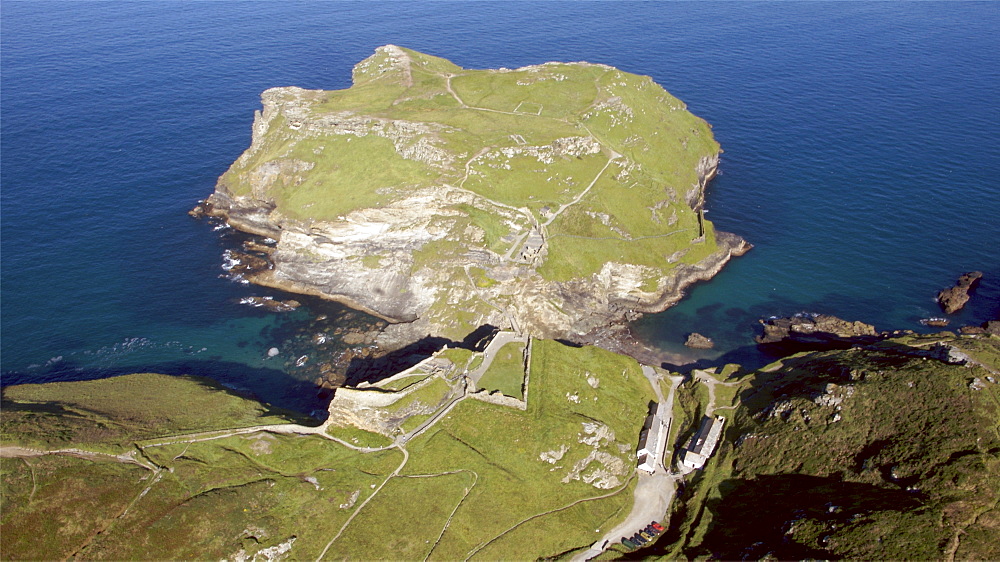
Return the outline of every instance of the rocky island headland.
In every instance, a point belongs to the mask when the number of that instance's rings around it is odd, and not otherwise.
[[[440,58],[387,44],[354,67],[352,87],[337,92],[276,87],[262,93],[263,109],[255,114],[251,145],[219,180],[215,192],[192,212],[220,218],[233,227],[268,239],[246,251],[244,277],[255,284],[335,300],[391,322],[378,337],[378,346],[390,351],[428,336],[460,340],[480,326],[489,325],[545,337],[592,343],[604,329],[668,307],[680,299],[685,286],[713,277],[731,257],[743,254],[751,246],[738,236],[718,231],[703,216],[705,185],[716,173],[720,150],[708,124],[650,79],[596,63],[548,63],[515,69],[467,70]]]

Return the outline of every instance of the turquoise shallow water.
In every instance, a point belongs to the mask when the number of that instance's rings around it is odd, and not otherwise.
[[[987,277],[958,323],[983,321],[1000,313],[1000,111],[995,97],[1000,85],[999,5],[994,3],[365,3],[3,2],[0,23],[0,187],[0,262],[3,384],[91,377],[141,370],[207,374],[280,404],[308,410],[318,405],[312,385],[282,361],[264,358],[321,311],[341,322],[345,310],[317,305],[279,316],[238,304],[243,296],[270,294],[219,277],[228,234],[185,214],[247,145],[260,91],[278,84],[327,89],[348,87],[351,66],[381,44],[394,43],[445,57],[469,68],[513,67],[553,60],[588,60],[651,76],[711,123],[724,150],[720,176],[709,186],[708,215],[720,229],[739,233],[757,246],[711,282],[697,286],[678,307],[636,323],[634,333],[656,346],[691,354],[679,344],[687,332],[698,331],[717,339],[719,349],[702,355],[745,354],[757,318],[813,310],[871,322],[880,328],[920,328],[917,319],[938,313],[932,296],[965,270],[980,269]]]

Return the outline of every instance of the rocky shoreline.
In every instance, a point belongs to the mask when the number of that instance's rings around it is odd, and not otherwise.
[[[678,303],[691,285],[711,280],[732,258],[744,255],[753,246],[738,235],[716,231],[717,250],[696,264],[679,264],[670,274],[662,292],[649,300],[632,301],[607,294],[594,294],[578,283],[564,284],[560,291],[568,303],[579,299],[579,308],[586,310],[596,299],[601,304],[586,317],[578,318],[573,330],[543,332],[543,337],[563,339],[571,342],[593,344],[640,359],[655,360],[659,363],[681,360],[681,356],[655,350],[640,343],[627,331],[627,324],[647,314],[659,313]],[[327,293],[319,290],[313,285],[275,274],[275,247],[262,241],[250,240],[244,242],[241,248],[229,250],[227,255],[238,257],[236,266],[230,272],[253,284],[297,295],[307,295],[338,303],[388,322],[376,338],[375,344],[384,355],[433,335],[414,317],[393,317],[344,295]],[[211,217],[247,234],[264,237],[273,241],[275,236],[280,237],[283,227],[269,223],[262,218],[268,211],[266,207],[219,208],[217,202],[229,198],[214,196],[208,200],[200,202],[190,213],[194,218]],[[256,305],[281,310],[281,301],[266,301]]]
[[[392,326],[380,337],[380,345],[390,350],[405,346],[423,337],[440,335],[417,314],[409,303],[399,303],[399,294],[378,294],[385,292],[364,283],[366,279],[348,279],[337,281],[337,272],[321,272],[319,264],[314,268],[302,263],[297,253],[279,249],[283,233],[305,233],[316,230],[316,226],[288,220],[275,221],[272,206],[262,203],[252,204],[244,199],[230,197],[221,186],[209,199],[200,202],[188,213],[197,218],[212,217],[239,231],[278,242],[278,246],[261,242],[244,243],[244,259],[240,265],[242,278],[254,284],[295,294],[313,296],[336,302],[384,320]],[[551,317],[536,319],[530,307],[520,307],[485,318],[484,324],[501,324],[509,313],[515,315],[517,327],[548,338],[591,339],[587,334],[616,328],[647,314],[662,312],[679,302],[690,285],[710,280],[734,257],[743,256],[753,246],[737,234],[715,231],[715,252],[695,264],[679,263],[661,280],[659,291],[634,296],[634,292],[622,294],[600,279],[550,283],[527,279],[533,272],[523,267],[515,268],[508,274],[527,287],[522,293],[525,298],[534,300],[558,298],[570,313],[560,321],[553,322]],[[703,172],[703,185],[716,174],[713,168]],[[703,205],[704,187],[699,187],[697,201]],[[471,259],[466,266],[489,266]],[[337,267],[328,263],[323,266],[328,269]],[[324,290],[325,286],[341,290]]]
[[[803,313],[791,317],[763,319],[759,320],[763,333],[755,337],[756,343],[763,348],[775,350],[784,355],[804,350],[829,349],[843,348],[874,343],[891,338],[909,335],[915,335],[915,331],[903,329],[886,331],[879,331],[873,325],[858,321],[849,321],[831,315],[814,313]],[[978,326],[963,326],[957,331],[964,335],[976,335],[983,334],[1000,335],[1000,320],[989,320]],[[935,324],[923,323],[930,326]]]

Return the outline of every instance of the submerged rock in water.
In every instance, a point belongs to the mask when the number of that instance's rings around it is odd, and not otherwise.
[[[954,313],[963,308],[970,298],[969,292],[973,287],[983,276],[982,272],[975,271],[964,274],[960,276],[955,286],[943,290],[938,293],[937,300],[946,313],[950,314]]]
[[[710,349],[714,347],[714,343],[710,338],[695,332],[688,336],[685,342],[685,346],[696,349]]]
[[[368,343],[370,336],[366,334],[359,332],[351,331],[343,334],[342,339],[344,343],[350,346],[359,345],[359,344]]]

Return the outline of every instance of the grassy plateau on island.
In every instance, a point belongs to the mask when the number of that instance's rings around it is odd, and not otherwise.
[[[232,219],[240,208],[254,208],[279,235],[274,273],[251,280],[284,288],[302,288],[342,298],[393,318],[418,316],[434,334],[458,340],[484,323],[499,322],[498,310],[515,311],[522,326],[572,325],[565,302],[574,300],[556,288],[547,289],[550,308],[529,307],[523,296],[539,287],[573,282],[608,286],[607,275],[620,279],[604,290],[625,301],[653,304],[674,288],[670,277],[680,265],[695,265],[719,250],[712,224],[701,215],[704,185],[714,169],[720,151],[709,126],[649,77],[624,72],[604,64],[550,62],[517,69],[467,70],[441,58],[388,44],[354,67],[352,87],[334,91],[274,88],[263,93],[264,110],[256,116],[252,146],[220,177],[212,203],[228,208],[222,215]],[[404,313],[371,288],[386,284],[385,292],[406,294],[413,309]],[[608,267],[628,268],[629,280],[609,271]],[[236,229],[247,223],[231,220]]]

